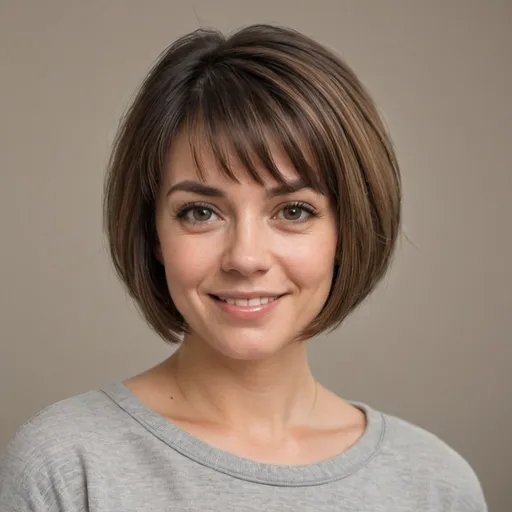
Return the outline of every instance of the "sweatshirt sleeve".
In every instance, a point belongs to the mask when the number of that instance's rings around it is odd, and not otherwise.
[[[51,512],[58,510],[49,506],[45,501],[44,497],[47,493],[44,489],[43,478],[39,483],[31,473],[31,465],[29,461],[23,460],[22,440],[16,437],[9,445],[0,458],[0,510],[3,512]]]
[[[84,503],[83,481],[79,464],[73,450],[73,445],[67,439],[63,429],[59,429],[59,422],[62,423],[62,417],[48,414],[39,414],[23,425],[0,456],[0,512],[78,512]]]
[[[488,512],[488,508],[481,484],[477,476],[471,467],[468,467],[463,483],[459,489],[452,508],[450,512]]]

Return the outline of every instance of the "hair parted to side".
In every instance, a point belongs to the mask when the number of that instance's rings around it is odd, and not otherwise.
[[[305,339],[337,326],[374,288],[389,267],[400,228],[401,206],[400,175],[392,144],[372,100],[352,70],[337,56],[313,40],[293,30],[269,25],[251,25],[227,37],[212,29],[200,29],[180,38],[165,50],[145,80],[119,128],[106,177],[104,203],[104,223],[114,267],[149,324],[167,342],[178,342],[187,325],[170,298],[163,266],[156,257],[155,205],[162,173],[166,165],[170,148],[178,133],[187,131],[199,174],[203,176],[199,154],[205,147],[213,152],[221,169],[232,179],[237,180],[229,165],[229,153],[234,153],[257,183],[263,182],[254,162],[262,164],[273,178],[283,184],[284,179],[273,162],[270,145],[277,145],[283,149],[301,177],[308,185],[329,197],[339,226],[337,256],[331,292],[321,312],[299,337]]]

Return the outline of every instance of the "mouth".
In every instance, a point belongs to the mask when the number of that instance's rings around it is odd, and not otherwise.
[[[223,313],[234,319],[245,321],[260,321],[277,308],[285,294],[276,295],[264,293],[260,296],[254,295],[245,297],[239,294],[235,297],[224,295],[219,295],[209,294],[210,297]]]
[[[231,305],[235,306],[244,307],[255,307],[259,306],[266,305],[275,301],[284,295],[265,296],[257,297],[238,298],[223,296],[219,296],[211,294],[210,293],[210,297],[217,301]]]

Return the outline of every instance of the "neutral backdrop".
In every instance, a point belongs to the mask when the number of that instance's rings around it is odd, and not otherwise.
[[[481,480],[492,511],[512,511],[511,375],[512,229],[512,1],[434,0],[325,0],[305,1],[168,0],[0,1],[0,450],[25,420],[49,403],[136,373],[168,356],[171,350],[147,328],[113,274],[105,248],[101,222],[102,185],[109,149],[121,115],[158,54],[175,38],[200,26],[213,26],[228,32],[254,22],[278,23],[298,29],[338,51],[358,73],[379,104],[394,139],[402,168],[404,187],[404,232],[392,270],[374,295],[336,332],[311,342],[311,360],[317,377],[344,397],[363,401],[429,429],[457,449],[473,466]]]

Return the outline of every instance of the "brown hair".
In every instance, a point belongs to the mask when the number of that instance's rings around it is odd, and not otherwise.
[[[108,169],[104,204],[105,226],[114,267],[150,325],[167,341],[176,342],[187,326],[170,298],[163,267],[156,257],[155,205],[161,174],[166,165],[170,146],[179,132],[187,130],[200,177],[202,173],[197,150],[208,145],[226,174],[236,180],[229,166],[228,152],[233,151],[253,179],[262,182],[254,163],[256,158],[278,182],[284,181],[272,158],[269,143],[278,144],[286,153],[299,174],[309,186],[327,195],[334,209],[339,227],[337,255],[331,292],[321,312],[300,336],[304,339],[336,326],[370,293],[389,267],[400,226],[401,190],[399,170],[391,143],[373,102],[352,70],[328,49],[294,30],[266,25],[252,25],[226,38],[219,31],[201,29],[180,38],[165,50],[143,83],[118,132]]]

